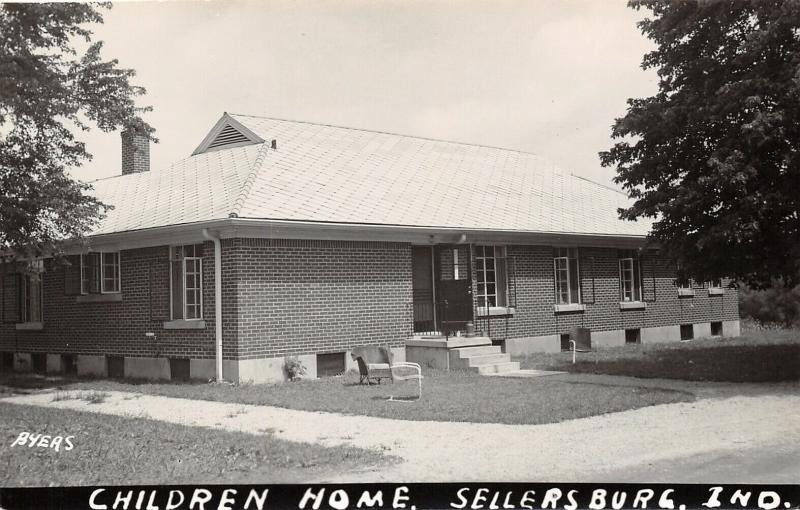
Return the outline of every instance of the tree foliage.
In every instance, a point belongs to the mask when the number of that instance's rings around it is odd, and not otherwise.
[[[74,134],[89,130],[92,125],[106,132],[121,128],[130,128],[151,138],[153,129],[140,119],[140,114],[150,109],[137,107],[134,100],[146,91],[130,83],[135,71],[119,68],[117,60],[104,60],[101,56],[102,42],[93,41],[89,26],[103,21],[99,9],[110,8],[110,4],[99,5],[68,3],[0,4],[0,190],[0,250],[28,256],[58,255],[63,240],[83,237],[102,217],[108,207],[89,195],[90,186],[72,179],[68,172],[92,157]]]
[[[751,319],[762,325],[776,325],[782,327],[800,327],[800,285],[790,288],[776,281],[772,287],[762,290],[756,290],[745,287],[740,290],[739,297],[739,314],[744,319]]]
[[[797,0],[776,1],[760,0],[701,1],[631,0],[630,7],[651,11],[638,26],[658,47],[643,57],[642,68],[658,70],[659,92],[652,97],[629,100],[627,114],[615,121],[612,130],[615,146],[600,155],[603,166],[616,167],[615,181],[624,187],[634,204],[619,211],[622,219],[654,218],[653,237],[666,253],[679,263],[685,276],[701,281],[728,275],[760,288],[769,286],[775,277],[791,287],[800,282],[800,5]]]

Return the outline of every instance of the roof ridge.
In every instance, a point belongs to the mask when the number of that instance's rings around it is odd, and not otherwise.
[[[242,187],[239,194],[234,202],[233,207],[228,216],[230,218],[234,218],[238,217],[257,177],[259,173],[270,147],[267,142],[263,142],[259,149],[250,171],[242,185]]]
[[[330,127],[355,131],[383,134],[408,138],[448,143],[467,146],[484,148],[508,151],[531,155],[540,158],[544,158],[536,153],[519,149],[474,143],[456,141],[438,138],[419,136],[393,132],[387,131],[346,126],[316,122],[289,119],[257,115],[226,112],[229,115],[248,117],[285,122],[299,123],[317,126]]]
[[[623,191],[601,183],[595,181],[588,178],[577,175],[571,172],[569,175],[578,179],[583,180],[590,183],[620,194],[627,197],[629,195]]]

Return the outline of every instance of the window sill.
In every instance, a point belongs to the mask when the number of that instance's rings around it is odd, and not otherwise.
[[[554,305],[554,312],[557,313],[582,312],[584,312],[586,308],[586,304],[576,303],[570,304],[558,304]]]
[[[514,315],[516,309],[512,307],[489,307],[487,312],[487,308],[483,307],[478,307],[476,315],[478,317],[497,316]]]
[[[708,294],[709,296],[716,295],[724,295],[724,289],[722,288],[709,288],[708,290]]]
[[[183,319],[175,319],[177,320],[165,321],[163,324],[164,329],[205,329],[206,325],[204,320],[200,319],[187,320]]]
[[[695,293],[694,289],[685,289],[679,288],[678,291],[678,296],[681,297],[694,297]]]
[[[81,295],[76,297],[76,303],[87,303],[110,302],[123,302],[122,293],[108,293],[106,294],[89,294]]]
[[[639,310],[646,309],[646,303],[641,301],[627,301],[625,302],[619,302],[620,310]]]
[[[24,323],[17,323],[15,326],[16,330],[43,330],[43,322],[26,322]]]

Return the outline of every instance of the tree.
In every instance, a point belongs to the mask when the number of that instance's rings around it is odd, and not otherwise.
[[[759,0],[694,1],[632,0],[628,5],[635,9],[647,8],[653,15],[638,23],[641,32],[657,44],[657,48],[643,57],[642,68],[658,70],[659,90],[655,96],[628,100],[627,115],[616,120],[612,128],[613,148],[599,154],[603,166],[616,168],[615,182],[621,184],[633,201],[630,208],[620,209],[621,219],[654,218],[652,238],[682,268],[682,276],[704,281],[729,275],[758,288],[768,287],[775,277],[791,288],[800,281],[800,2]]]
[[[101,56],[102,42],[93,42],[89,25],[104,21],[98,9],[111,8],[110,4],[95,5],[69,3],[9,4],[0,4],[0,191],[0,251],[23,257],[61,255],[64,240],[83,238],[102,218],[108,207],[87,193],[92,187],[69,177],[68,171],[91,158],[84,144],[75,138],[74,133],[89,130],[91,123],[106,132],[121,128],[131,129],[152,138],[153,129],[139,117],[151,108],[136,107],[135,98],[145,93],[145,89],[132,85],[129,80],[136,74],[132,69],[119,69],[117,60],[104,61]]]

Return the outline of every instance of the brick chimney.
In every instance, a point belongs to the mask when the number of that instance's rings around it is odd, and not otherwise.
[[[131,129],[121,132],[122,148],[122,175],[149,171],[150,167],[149,152],[149,139],[145,136],[136,133]]]

